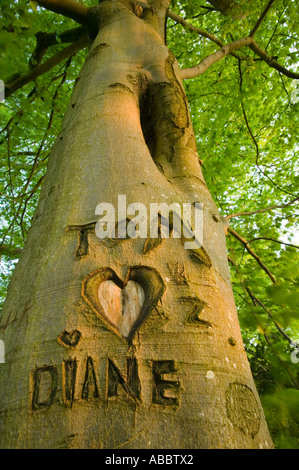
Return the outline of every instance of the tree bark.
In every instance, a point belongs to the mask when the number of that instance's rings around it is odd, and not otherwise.
[[[76,84],[59,136],[52,151],[38,207],[23,251],[11,282],[2,316],[0,333],[5,345],[6,363],[1,365],[1,400],[0,439],[2,448],[170,448],[270,448],[272,444],[244,349],[229,277],[224,233],[220,216],[203,179],[186,98],[179,76],[178,64],[161,37],[161,19],[156,22],[154,10],[145,11],[141,18],[121,3],[104,1],[89,12],[100,28]],[[148,207],[150,203],[203,203],[203,248],[188,251],[181,239],[108,238],[101,240],[95,234],[97,204],[106,202],[118,207],[118,195],[125,195],[127,205],[140,201]],[[139,314],[131,323],[123,321],[123,315],[133,307]],[[116,222],[120,226],[127,216],[118,214]]]

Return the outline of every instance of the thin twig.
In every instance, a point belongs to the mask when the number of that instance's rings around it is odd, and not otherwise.
[[[280,357],[275,348],[269,339],[268,335],[265,328],[260,321],[260,320],[253,307],[247,302],[246,302],[250,309],[254,317],[259,328],[263,333],[264,339],[265,337],[266,342],[272,351],[274,355],[278,360],[289,376],[293,385],[296,389],[299,389],[299,385],[296,378],[293,374],[292,372],[282,359]],[[245,293],[249,294],[246,287],[243,282],[241,282],[242,286],[243,289]],[[256,304],[254,300],[249,296],[254,306],[256,306]]]
[[[267,51],[267,50],[276,33],[276,31],[278,27],[280,24],[280,20],[285,11],[286,7],[286,5],[279,15],[278,20],[275,26],[271,36],[269,39],[265,48],[266,53]]]
[[[258,255],[249,247],[249,243],[234,230],[232,228],[228,227],[227,232],[231,234],[235,238],[242,243],[245,248],[250,255],[254,258],[269,277],[274,284],[276,281],[273,275],[270,271],[262,261]]]
[[[241,105],[243,114],[247,129],[256,148],[256,164],[258,167],[259,157],[259,147],[254,135],[253,134],[250,126],[248,120],[244,105],[243,100],[242,98],[241,100]]]
[[[79,39],[85,34],[87,33],[85,28],[82,26],[78,26],[80,27],[70,29],[65,31],[58,35],[57,33],[51,33],[39,32],[35,34],[36,40],[36,46],[33,52],[29,61],[30,69],[40,64],[43,57],[47,51],[49,47],[62,43],[72,43]]]
[[[250,127],[243,101],[242,92],[242,86],[243,80],[241,67],[241,63],[239,60],[240,88],[240,92],[241,106],[246,126],[247,129],[256,149],[256,165],[259,171],[278,189],[282,192],[286,193],[284,194],[293,195],[288,191],[287,191],[279,186],[278,184],[274,182],[270,176],[260,167],[259,162],[259,156],[260,156],[258,143]]]
[[[56,88],[53,96],[52,103],[52,107],[46,130],[40,144],[33,163],[29,176],[24,187],[23,192],[25,193],[30,183],[37,166],[39,158],[46,140],[48,134],[53,122],[55,106],[54,105],[59,92],[60,87],[64,84],[67,76],[67,70],[71,62],[72,58],[71,56],[67,62],[65,66],[65,70],[62,76],[62,79]],[[24,235],[23,225],[23,221],[24,217],[27,207],[28,202],[34,194],[36,190],[40,185],[43,182],[44,174],[39,180],[29,195],[26,199],[24,205],[20,220],[20,224],[23,235]]]
[[[237,266],[235,265],[236,272],[240,280],[240,283],[244,292],[251,300],[252,304],[245,299],[241,296],[242,300],[246,302],[254,318],[268,345],[272,351],[275,357],[277,358],[281,365],[288,375],[293,385],[297,389],[299,389],[299,385],[296,378],[285,362],[282,360],[271,342],[266,332],[266,328],[264,326],[261,322],[260,319],[256,313],[254,307],[256,307],[258,299],[254,297],[249,288],[245,285]],[[272,315],[270,311],[271,317]],[[252,295],[251,297],[250,292]]]
[[[217,37],[210,33],[202,29],[196,27],[192,25],[175,13],[171,11],[168,11],[168,17],[180,24],[187,29],[192,32],[194,32],[203,37],[210,40],[222,48],[225,44],[217,38]],[[238,59],[242,60],[242,57],[241,57],[237,54],[235,52],[231,52],[230,55],[231,55]]]
[[[299,385],[296,378],[293,374],[292,372],[282,359],[281,359],[279,355],[270,341],[264,327],[261,324],[254,310],[254,309],[251,308],[251,310],[257,323],[262,331],[264,336],[267,343],[270,347],[275,356],[286,371],[290,378],[293,384],[296,389],[299,389]],[[253,305],[256,305],[256,301],[259,300],[255,298],[253,299],[250,295],[246,287],[245,288],[243,284],[243,287],[250,297],[253,303]]]
[[[258,55],[269,67],[273,68],[290,78],[299,79],[299,73],[287,69],[281,65],[274,59],[270,56],[253,40],[253,42],[249,45],[250,49]]]
[[[21,215],[20,222],[21,230],[24,237],[23,220],[24,216],[27,209],[27,205],[29,201],[43,181],[45,176],[43,174],[36,184],[29,194],[25,201],[23,210]]]
[[[267,240],[281,244],[292,247],[294,248],[299,249],[299,246],[289,243],[284,242],[280,240],[275,239],[268,237],[257,237],[248,241],[248,243],[251,243],[257,240]]]
[[[50,84],[51,84],[55,81],[59,79],[63,74],[58,75],[56,73],[55,76],[51,78],[50,83],[48,83],[44,86],[39,88],[37,92],[37,87],[34,87],[27,96],[28,101],[30,104],[32,103],[46,91],[44,90],[48,90]],[[23,116],[23,110],[20,108],[13,117],[11,117],[5,126],[0,130],[0,134],[1,134],[5,131],[10,128],[12,124],[16,125],[14,121],[18,118],[19,118]],[[0,146],[5,141],[5,137],[0,141]]]
[[[246,290],[251,298],[253,302],[261,306],[267,313],[269,317],[273,322],[277,329],[281,334],[289,343],[290,344],[294,344],[293,340],[286,334],[282,328],[278,325],[269,309],[253,294],[249,287],[245,287]]]
[[[234,217],[238,217],[249,216],[253,215],[270,211],[274,209],[279,209],[287,207],[293,204],[297,201],[299,200],[299,196],[297,196],[297,197],[288,202],[288,203],[276,205],[272,205],[262,209],[253,211],[245,212],[241,212],[228,215],[226,218],[228,220]]]
[[[260,26],[266,15],[274,2],[274,0],[269,0],[269,1],[266,7],[262,13],[259,19],[250,33],[249,36],[253,37],[256,32]]]
[[[10,141],[10,132],[8,128],[6,133],[7,137],[7,150],[8,168],[9,177],[10,191],[10,192],[13,198],[14,197],[14,193],[12,179],[12,174],[11,169],[12,171],[11,164],[11,160]]]
[[[33,68],[26,74],[7,84],[5,88],[5,97],[7,98],[13,93],[37,78],[41,75],[49,71],[54,67],[64,60],[75,54],[82,49],[86,47],[90,44],[90,40],[87,35],[83,35],[82,37],[73,43],[69,46],[61,50],[52,56],[52,57],[41,64]]]

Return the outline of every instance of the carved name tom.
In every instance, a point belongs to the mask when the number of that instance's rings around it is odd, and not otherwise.
[[[120,279],[114,271],[110,267],[100,269],[90,274],[83,280],[82,287],[82,296],[86,303],[92,308],[94,312],[106,325],[112,331],[119,336],[124,337],[129,341],[133,338],[134,334],[147,317],[152,309],[156,306],[164,291],[165,287],[162,278],[155,269],[145,266],[135,266],[130,268],[125,280]]]

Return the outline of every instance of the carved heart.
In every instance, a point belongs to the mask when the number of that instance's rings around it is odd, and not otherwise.
[[[83,280],[82,287],[82,296],[85,301],[108,327],[118,335],[130,340],[136,331],[162,296],[165,287],[161,277],[153,268],[142,266],[130,267],[126,280],[122,281],[111,268],[102,268],[90,274]]]
[[[78,344],[80,340],[82,335],[81,334],[78,330],[74,330],[70,332],[67,332],[65,329],[65,331],[61,333],[58,337],[58,341],[62,344],[67,347],[74,347]]]
[[[131,280],[126,285],[123,289],[119,288],[112,280],[108,280],[101,283],[98,290],[98,296],[106,316],[112,324],[114,324],[123,336],[128,337],[141,311],[145,295],[142,287],[137,283]]]

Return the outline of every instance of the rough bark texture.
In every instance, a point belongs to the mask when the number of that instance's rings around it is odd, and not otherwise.
[[[272,445],[242,342],[229,276],[224,233],[220,216],[205,184],[200,166],[186,98],[179,76],[177,63],[161,37],[161,23],[151,9],[141,13],[120,3],[104,1],[90,11],[99,28],[86,62],[77,81],[61,132],[53,149],[39,204],[25,247],[13,276],[1,321],[1,338],[5,341],[6,363],[1,365],[1,413],[0,436],[2,448],[267,448]],[[95,234],[95,207],[101,202],[118,203],[117,195],[126,195],[127,203],[174,202],[202,202],[204,209],[204,248],[194,251],[185,249],[181,239],[172,238],[153,241],[137,238],[99,240]],[[133,314],[124,327],[122,316],[129,311]]]

